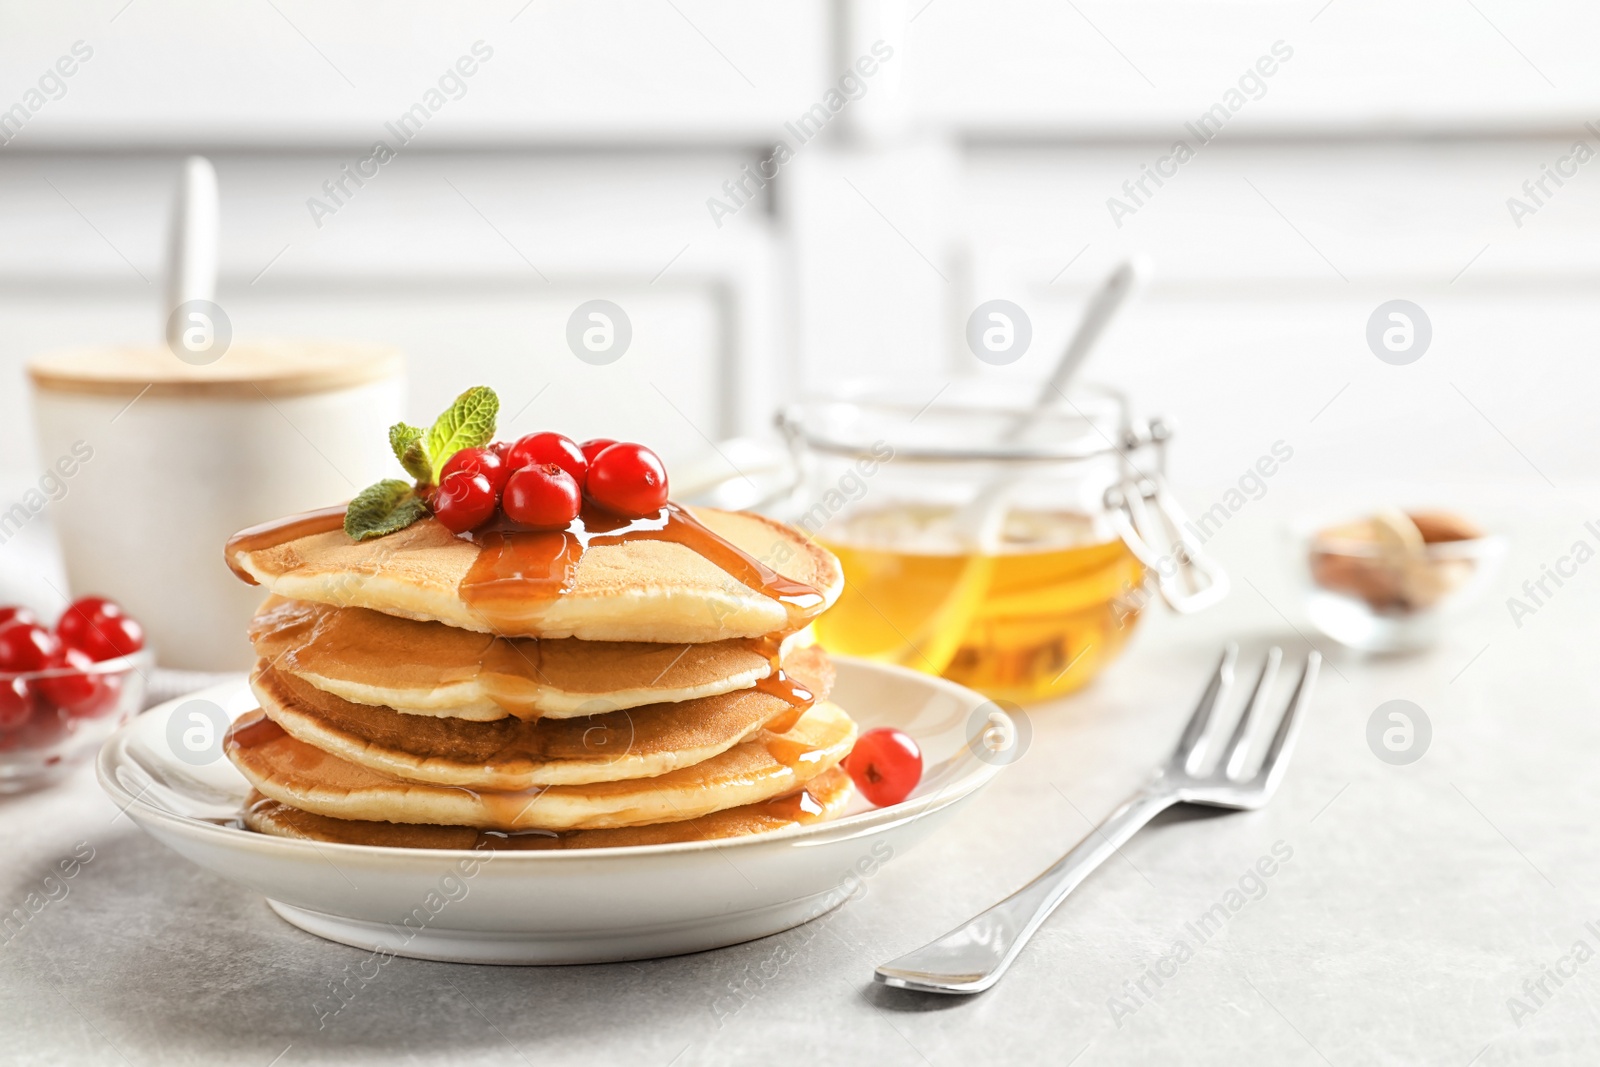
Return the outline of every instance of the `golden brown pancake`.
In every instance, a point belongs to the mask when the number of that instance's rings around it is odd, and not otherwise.
[[[819,593],[803,606],[763,594],[688,545],[649,538],[591,545],[577,562],[569,586],[558,596],[525,596],[513,581],[490,599],[469,599],[461,588],[486,548],[458,537],[430,517],[387,536],[357,543],[340,529],[294,537],[284,542],[232,548],[229,562],[270,591],[284,597],[344,607],[363,607],[389,614],[503,636],[673,643],[704,643],[799,630],[836,599],[844,581],[836,558],[793,528],[754,514],[692,508],[692,516],[752,560]]]
[[[340,819],[305,812],[253,792],[242,818],[250,829],[273,836],[332,843],[438,849],[556,850],[635,846],[724,839],[772,831],[834,818],[848,806],[853,790],[849,776],[837,766],[810,780],[801,792],[769,801],[736,807],[692,819],[635,827],[561,832],[530,831],[508,834],[462,826],[439,826]]]
[[[641,642],[595,642],[572,639],[507,639],[430,622],[420,622],[361,608],[341,608],[271,596],[251,622],[250,635],[257,655],[281,673],[291,674],[327,692],[357,703],[386,706],[410,713],[484,721],[515,715],[522,718],[587,716],[601,703],[609,710],[693,699],[748,688],[771,672],[764,638],[675,645]]]
[[[654,777],[510,792],[409,782],[345,761],[292,737],[258,710],[238,719],[225,738],[225,752],[260,793],[298,809],[335,818],[500,829],[599,829],[685,820],[786,795],[840,762],[850,749],[857,733],[854,722],[837,706],[820,700],[784,735],[763,731],[710,759]]]
[[[349,702],[260,664],[250,682],[264,713],[294,738],[348,762],[405,780],[499,790],[525,790],[536,786],[578,784],[650,777],[702,762],[738,744],[765,726],[778,733],[804,709],[803,692],[798,706],[775,691],[752,688],[684,702],[655,704],[581,718],[526,720],[510,718],[487,722],[403,714],[393,709]],[[825,653],[813,646],[795,651],[784,663],[784,673],[818,699],[825,699],[834,675]]]

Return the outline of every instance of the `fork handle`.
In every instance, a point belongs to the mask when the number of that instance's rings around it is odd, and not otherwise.
[[[986,990],[999,979],[1047,917],[1092,872],[1158,814],[1179,801],[1176,795],[1167,791],[1141,790],[1121,805],[1078,845],[1020,890],[930,944],[876,968],[876,980],[893,987],[949,994],[970,994]]]

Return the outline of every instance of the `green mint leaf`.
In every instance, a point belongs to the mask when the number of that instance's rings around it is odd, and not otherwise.
[[[499,403],[497,395],[488,387],[478,386],[470,389],[459,396],[448,410],[439,417],[427,433],[426,449],[432,468],[431,472],[435,480],[445,462],[456,452],[463,448],[484,446],[491,442],[494,435]]]
[[[411,445],[423,437],[424,431],[420,428],[401,422],[395,424],[389,428],[389,441],[393,452],[397,460],[404,464],[406,452]]]
[[[426,486],[432,483],[433,475],[431,464],[421,437],[412,441],[400,458],[402,466],[416,481],[419,486]]]
[[[373,484],[357,495],[347,507],[343,528],[347,535],[359,542],[397,532],[429,514],[427,506],[408,483],[393,478]]]

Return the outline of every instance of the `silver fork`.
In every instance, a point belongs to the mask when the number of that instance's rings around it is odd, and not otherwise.
[[[1086,877],[1159,813],[1181,802],[1233,810],[1254,810],[1266,805],[1284,775],[1302,716],[1315,684],[1321,656],[1310,652],[1289,704],[1278,721],[1269,746],[1254,773],[1245,774],[1252,725],[1259,718],[1282,656],[1280,648],[1271,648],[1248,701],[1221,757],[1205,770],[1208,737],[1217,707],[1232,686],[1237,647],[1228,645],[1171,757],[1154,771],[1149,781],[1067,854],[1022,889],[934,942],[876,968],[875,979],[891,987],[950,994],[969,994],[984,991],[996,983],[1044,921]]]

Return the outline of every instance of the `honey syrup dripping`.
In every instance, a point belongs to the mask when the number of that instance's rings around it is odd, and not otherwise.
[[[463,599],[493,625],[512,631],[526,624],[548,602],[572,590],[583,554],[590,548],[641,540],[662,541],[686,546],[747,587],[783,604],[793,614],[804,615],[822,604],[822,594],[813,587],[781,575],[703,525],[680,506],[669,503],[654,516],[638,519],[620,518],[586,506],[565,530],[533,531],[494,524],[462,536],[480,546],[480,553],[458,588]]]
[[[263,712],[257,710],[240,717],[227,732],[226,742],[229,746],[245,749],[259,747],[286,736],[286,732],[279,724],[267,717]]]
[[[225,545],[225,559],[233,573],[248,584],[259,584],[256,579],[240,566],[236,558],[239,554],[247,554],[275,547],[301,538],[343,529],[346,505],[330,507],[289,516],[245,529],[231,536]]]
[[[788,707],[766,723],[764,728],[771,733],[783,734],[792,729],[817,700],[816,695],[802,683],[785,672],[781,664],[781,638],[769,636],[761,641],[759,650],[769,661],[769,673],[754,684],[756,691],[781,699]]]

